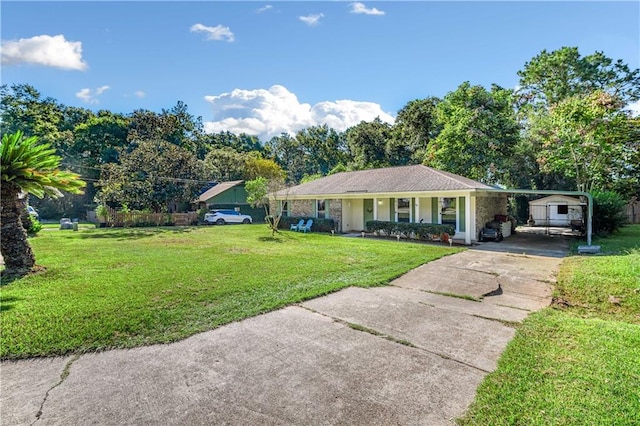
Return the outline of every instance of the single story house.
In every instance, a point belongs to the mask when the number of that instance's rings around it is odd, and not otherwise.
[[[530,221],[532,218],[536,226],[570,226],[572,220],[583,220],[583,210],[582,206],[586,203],[581,203],[580,199],[563,195],[552,195],[546,197],[540,198],[529,202],[529,207]]]
[[[247,193],[242,179],[236,181],[220,182],[204,192],[194,201],[198,209],[203,208],[208,210],[221,209],[230,209],[238,211],[243,214],[251,215],[254,222],[264,220],[265,213],[263,208],[254,208],[247,202]]]
[[[367,220],[406,222],[417,222],[454,225],[456,230],[454,240],[470,244],[477,241],[480,229],[496,215],[507,215],[507,194],[493,191],[494,187],[454,174],[438,170],[422,165],[411,165],[338,173],[282,190],[271,194],[272,207],[282,211],[284,216],[306,216],[335,219],[339,232],[358,232],[365,230]]]

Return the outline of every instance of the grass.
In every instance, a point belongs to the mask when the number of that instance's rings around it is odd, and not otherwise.
[[[2,327],[0,338],[0,357],[4,359],[54,355],[169,342],[231,322],[335,291],[348,286],[371,286],[382,285],[421,264],[461,250],[418,244],[287,232],[273,238],[264,225],[179,228],[84,229],[77,231],[46,230],[31,240],[39,265],[46,266],[46,271],[20,279],[0,288],[0,312]]]
[[[624,227],[620,233],[594,243],[601,245],[604,254],[592,256],[573,256],[566,258],[562,264],[555,293],[556,304],[529,316],[518,330],[499,361],[497,370],[486,378],[480,386],[474,402],[464,417],[457,422],[464,425],[623,425],[640,424],[640,394],[637,387],[640,380],[640,225]]]

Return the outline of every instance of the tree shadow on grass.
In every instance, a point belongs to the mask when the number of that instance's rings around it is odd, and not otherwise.
[[[16,302],[22,300],[22,299],[17,297],[11,296],[7,297],[2,297],[0,301],[0,312],[9,311],[7,310],[13,309],[13,303],[11,302]]]
[[[285,233],[279,232],[275,235],[259,237],[258,238],[259,241],[264,242],[282,243],[293,240],[292,236]]]
[[[157,228],[111,228],[88,232],[70,234],[65,237],[68,238],[93,239],[107,239],[130,240],[134,240],[156,236],[162,234],[182,234],[191,232],[193,229],[189,227],[161,227]]]
[[[269,236],[267,237],[258,237],[258,240],[262,242],[268,242],[279,243],[283,243],[284,241],[285,240],[281,237],[277,236]]]

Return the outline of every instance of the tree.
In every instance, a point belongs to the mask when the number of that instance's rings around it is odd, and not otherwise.
[[[640,69],[632,70],[620,60],[614,62],[600,51],[582,58],[577,48],[564,47],[550,53],[545,50],[528,62],[519,74],[521,87],[518,92],[521,100],[520,113],[524,129],[520,152],[526,155],[525,166],[519,168],[522,181],[524,175],[534,176],[539,189],[568,189],[572,188],[609,190],[614,189],[631,195],[637,192],[639,164],[637,152],[638,127],[636,120],[632,119],[624,109],[626,105],[640,98]]]
[[[107,203],[112,206],[121,206],[125,204],[130,208],[136,210],[151,210],[155,212],[167,211],[172,203],[188,203],[194,199],[204,183],[204,169],[201,161],[197,159],[195,155],[185,149],[165,141],[142,141],[130,153],[120,148],[120,164],[110,163],[103,166],[101,176],[97,186],[101,188],[97,197],[103,203]]]
[[[320,174],[325,175],[338,164],[346,160],[346,142],[343,135],[337,132],[326,124],[314,126],[301,130],[297,133],[295,138],[304,156],[304,175]]]
[[[365,169],[388,166],[389,164],[386,151],[387,142],[391,137],[391,127],[388,123],[382,122],[378,117],[374,121],[370,122],[362,121],[358,124],[346,130],[346,135],[347,143],[351,158],[353,169]]]
[[[210,134],[204,134],[202,137],[205,145],[210,149],[232,148],[234,150],[238,152],[245,153],[254,151],[263,152],[264,148],[256,136],[248,135],[241,132],[240,136],[227,131],[226,132],[222,132]]]
[[[283,181],[286,175],[286,173],[274,160],[264,158],[258,153],[250,153],[245,161],[244,180],[251,180],[260,177],[264,178],[270,181]]]
[[[519,127],[512,105],[511,92],[495,85],[488,92],[483,86],[472,86],[468,81],[459,86],[456,91],[448,93],[436,108],[438,121],[442,127],[442,131],[429,146],[425,164],[489,184],[504,183],[508,181],[510,161],[519,137]]]
[[[246,153],[239,152],[230,147],[222,147],[220,148],[215,148],[209,151],[204,160],[204,165],[208,175],[215,180],[226,181],[238,180],[243,179],[246,167],[247,155]]]
[[[137,110],[132,113],[130,119],[130,126],[128,136],[128,141],[135,142],[149,140],[162,140],[181,147],[195,154],[200,158],[204,158],[206,151],[203,145],[204,141],[202,137],[203,127],[201,117],[195,117],[188,113],[188,106],[183,102],[179,100],[174,107],[168,110],[164,109],[160,114],[146,110]]]
[[[1,186],[0,215],[2,227],[1,238],[1,251],[6,268],[3,272],[3,277],[18,277],[26,274],[33,269],[35,262],[35,256],[29,245],[20,217],[26,206],[24,202],[24,195],[31,194],[37,197],[41,197],[45,195],[61,196],[60,190],[76,193],[80,193],[82,188],[85,184],[77,174],[59,169],[60,159],[48,144],[38,144],[38,140],[35,136],[25,138],[21,130],[11,134],[3,134],[0,150],[1,164]]]
[[[596,91],[588,95],[575,95],[561,101],[534,121],[532,131],[539,137],[540,147],[538,154],[538,161],[543,172],[554,172],[561,173],[572,180],[579,191],[590,191],[596,189],[606,189],[613,181],[623,178],[627,173],[628,162],[624,160],[633,151],[627,144],[631,139],[628,134],[628,116],[621,110],[620,100],[605,92]]]
[[[605,56],[603,52],[596,52],[583,58],[576,47],[563,47],[550,53],[544,50],[525,65],[523,70],[519,71],[520,81],[520,87],[519,91],[525,103],[548,107],[576,95],[587,95],[596,91],[604,92],[619,99],[625,104],[632,102],[640,98],[640,69],[632,70],[620,60],[615,61]]]
[[[282,211],[278,210],[275,214],[270,214],[269,203],[270,205],[269,196],[270,194],[274,195],[280,190],[284,188],[283,180],[275,179],[270,180],[264,177],[260,176],[245,183],[245,189],[247,193],[247,201],[254,207],[264,207],[266,215],[265,218],[267,225],[271,231],[273,237],[278,231],[279,233],[278,226],[282,216]],[[273,199],[277,202],[283,200],[278,200],[277,196]]]
[[[435,97],[430,97],[425,99],[418,99],[408,102],[398,113],[393,128],[392,137],[387,146],[387,155],[390,159],[392,164],[402,165],[403,164],[420,164],[424,160],[429,143],[437,136],[440,131],[440,125],[437,119],[436,110],[436,106],[441,100]]]
[[[0,115],[2,123],[3,132],[11,134],[20,131],[26,136],[37,136],[42,143],[47,143],[57,148],[59,136],[59,126],[63,118],[62,107],[52,98],[44,98],[34,87],[24,84],[14,84],[9,87],[5,85],[0,87]]]
[[[273,157],[276,163],[280,165],[283,169],[287,171],[287,175],[288,181],[296,183],[305,175],[305,155],[298,139],[292,137],[287,133],[283,133],[279,136],[275,136],[265,144],[265,148]]]

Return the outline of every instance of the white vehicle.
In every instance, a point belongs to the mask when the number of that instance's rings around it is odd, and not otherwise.
[[[206,213],[204,217],[204,221],[211,224],[223,225],[227,223],[236,223],[249,224],[253,222],[251,216],[242,214],[234,210],[213,210],[212,212]]]
[[[37,220],[39,220],[39,215],[38,213],[33,207],[28,205],[27,207],[27,211],[29,215],[30,215]]]

